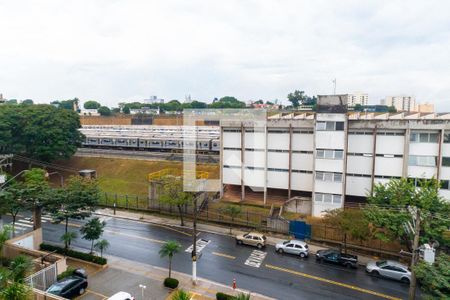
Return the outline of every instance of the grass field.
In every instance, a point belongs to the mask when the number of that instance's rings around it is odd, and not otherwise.
[[[126,159],[108,158],[84,157],[72,157],[69,161],[59,161],[58,164],[70,167],[74,169],[93,169],[97,171],[98,182],[102,192],[125,195],[125,194],[146,197],[148,193],[148,184],[147,177],[149,173],[156,172],[168,168],[182,168],[182,162],[151,161]],[[219,178],[219,166],[212,164],[198,164],[197,170],[210,172],[210,178]]]

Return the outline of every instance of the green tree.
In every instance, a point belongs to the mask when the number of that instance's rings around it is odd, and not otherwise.
[[[250,294],[243,293],[239,293],[238,295],[233,298],[233,300],[250,300]]]
[[[363,107],[362,105],[358,103],[359,104],[355,104],[354,109],[354,111],[357,111],[362,112],[364,108]]]
[[[419,262],[415,268],[417,279],[419,280],[421,289],[426,295],[426,299],[449,299],[450,295],[450,256],[442,253],[436,258],[435,264],[431,264],[424,261]]]
[[[11,272],[11,274],[10,279],[14,281],[15,282],[23,283],[26,277],[31,271],[33,267],[33,264],[30,258],[30,257],[22,255],[17,255],[10,263],[9,268]]]
[[[165,176],[161,181],[160,197],[159,200],[164,203],[175,206],[178,208],[181,224],[181,226],[184,226],[183,209],[186,205],[191,204],[193,200],[193,194],[189,192],[184,191],[183,183],[182,179],[172,176]]]
[[[51,192],[49,184],[47,179],[47,173],[45,170],[38,168],[34,168],[30,170],[26,170],[22,176],[23,178],[23,187],[20,192],[21,201],[24,203],[24,207],[33,211],[34,219],[34,229],[39,228],[41,223],[41,214],[42,208],[47,207],[51,198]]]
[[[169,259],[169,278],[171,278],[172,260],[173,256],[181,250],[181,246],[178,242],[174,241],[169,241],[162,245],[162,246],[159,252],[161,258],[168,257]]]
[[[342,242],[344,246],[344,252],[347,253],[347,241],[348,237],[362,241],[370,238],[371,234],[368,220],[365,218],[364,211],[357,209],[335,209],[326,211],[324,218],[324,222],[337,229],[342,233]]]
[[[188,300],[192,299],[192,294],[182,289],[179,289],[171,296],[171,300]]]
[[[378,228],[376,235],[379,239],[386,240],[398,240],[407,247],[411,251],[412,247],[411,242],[411,236],[406,226],[412,219],[409,207],[416,207],[420,210],[423,217],[421,221],[420,244],[438,242],[442,245],[450,245],[450,241],[445,238],[444,234],[450,226],[450,204],[439,195],[439,182],[435,179],[423,180],[419,181],[419,188],[410,180],[402,178],[391,180],[385,185],[381,184],[375,185],[374,189],[372,194],[368,196],[368,207],[365,211],[366,216],[373,225]]]
[[[230,235],[232,232],[232,224],[234,223],[234,219],[239,216],[241,212],[241,208],[238,206],[230,204],[231,205],[227,205],[223,210],[223,213],[231,218],[230,231]]]
[[[70,218],[77,219],[83,219],[90,216],[95,209],[99,202],[100,194],[97,181],[94,179],[85,178],[80,176],[71,176],[66,182],[66,184],[64,188],[53,190],[52,200],[49,202],[48,209],[52,215],[53,219],[58,223],[65,222],[65,233],[68,233],[68,223]]]
[[[112,108],[111,111],[113,114],[117,114],[120,113],[120,108]]]
[[[32,99],[26,99],[22,101],[21,104],[24,105],[33,105],[34,103]]]
[[[17,282],[12,282],[6,285],[6,287],[0,291],[0,299],[3,300],[26,300],[30,299],[32,295],[31,290],[27,285]]]
[[[47,161],[70,158],[81,144],[83,140],[83,135],[77,130],[81,127],[78,114],[72,111],[57,108],[51,105],[40,105],[16,105],[18,106],[4,105],[0,106],[0,137],[2,137],[1,145],[4,152],[26,156],[35,159]]]
[[[13,182],[8,185],[4,190],[0,191],[0,205],[3,209],[4,212],[8,212],[12,217],[12,228],[13,236],[15,233],[15,225],[17,217],[20,211],[24,210],[25,204],[26,204],[22,199],[23,186],[21,183]]]
[[[125,106],[122,111],[123,111],[124,114],[130,114],[130,108],[127,106]]]
[[[296,108],[306,100],[307,98],[304,91],[295,90],[293,93],[289,93],[287,97],[289,102],[291,102],[293,107]]]
[[[4,225],[0,230],[0,267],[3,263],[3,249],[6,242],[6,241],[10,239],[11,233],[11,227],[7,225]]]
[[[18,104],[18,100],[16,99],[10,99],[6,101],[6,104],[15,105],[16,105]]]
[[[80,231],[83,236],[81,237],[86,240],[91,241],[91,254],[93,251],[94,245],[94,241],[98,240],[102,235],[106,224],[105,223],[100,221],[99,218],[93,218],[81,227]]]
[[[103,116],[110,116],[112,114],[110,109],[109,108],[105,106],[102,106],[98,108],[98,113]]]
[[[106,239],[102,239],[102,240],[97,241],[94,246],[99,252],[100,250],[101,257],[103,257],[103,252],[107,249],[109,248],[110,244]]]
[[[101,104],[99,102],[92,100],[88,101],[86,101],[83,106],[86,109],[97,109],[101,107]]]
[[[397,112],[397,108],[396,110],[395,106],[389,106],[388,108],[388,112],[391,113],[396,113]]]
[[[220,109],[227,108],[245,108],[246,106],[246,104],[245,103],[240,101],[236,98],[231,96],[226,96],[224,97],[223,97],[209,105],[210,108]]]
[[[65,232],[61,237],[61,241],[64,242],[66,251],[69,250],[71,244],[73,240],[77,238],[78,236],[78,234],[77,233],[72,231],[67,231],[69,232]]]

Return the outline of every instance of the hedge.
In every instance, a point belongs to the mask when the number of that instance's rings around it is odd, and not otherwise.
[[[219,300],[231,300],[235,299],[235,297],[231,295],[219,292],[217,293],[216,294],[216,299]]]
[[[179,281],[177,279],[173,278],[166,278],[164,281],[164,286],[169,288],[174,289],[178,287]]]
[[[71,257],[98,264],[103,265],[107,264],[107,259],[87,253],[80,252],[73,250],[67,250],[62,247],[57,246],[49,244],[42,243],[39,248],[44,251],[54,252]]]
[[[58,281],[69,276],[73,275],[73,274],[76,269],[70,266],[68,266],[67,270],[58,275],[57,278]]]

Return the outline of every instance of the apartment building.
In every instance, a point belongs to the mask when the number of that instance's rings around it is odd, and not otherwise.
[[[356,92],[352,94],[348,94],[347,99],[348,106],[354,106],[358,104],[363,106],[367,106],[368,104],[368,94],[366,93],[360,92]]]
[[[401,111],[412,112],[416,110],[416,101],[415,97],[407,96],[388,96],[383,101],[382,99],[381,104],[389,106],[393,106],[395,107],[397,111]]]
[[[286,200],[296,196],[309,197],[311,201],[311,215],[319,216],[327,209],[340,208],[349,203],[363,202],[376,183],[385,183],[394,178],[410,178],[417,182],[421,179],[434,178],[441,180],[441,195],[450,201],[450,114],[392,113],[371,113],[347,112],[347,95],[319,96],[317,113],[307,112],[278,114],[268,118],[266,124],[256,123],[251,120],[237,121],[221,121],[221,173],[222,187],[239,186],[242,200],[250,193],[260,193],[262,203],[270,201],[271,193],[283,194]]]

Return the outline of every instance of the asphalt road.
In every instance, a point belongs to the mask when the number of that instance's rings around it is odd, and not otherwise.
[[[370,276],[365,273],[364,268],[353,270],[333,265],[317,263],[313,256],[306,259],[276,253],[273,246],[268,246],[261,252],[255,252],[255,248],[237,245],[232,237],[202,232],[196,238],[208,241],[201,251],[201,256],[198,262],[198,276],[230,286],[235,278],[238,287],[252,291],[278,299],[388,299],[407,298],[408,286],[398,282]],[[193,239],[189,230],[184,230],[134,221],[111,218],[105,218],[107,224],[103,237],[109,241],[111,245],[106,254],[153,265],[167,268],[168,263],[167,259],[161,259],[158,252],[165,240],[177,240],[182,246],[182,251],[174,256],[173,263],[173,269],[180,272],[191,273],[192,264],[189,252],[184,251],[192,245]],[[60,237],[64,231],[64,226],[43,222],[44,241],[54,243],[60,243]],[[90,249],[90,242],[78,238],[72,245],[79,248]],[[85,221],[71,220],[72,225],[70,230],[76,230]],[[8,222],[8,217],[4,217],[4,222]]]

